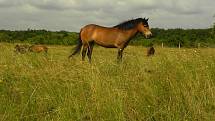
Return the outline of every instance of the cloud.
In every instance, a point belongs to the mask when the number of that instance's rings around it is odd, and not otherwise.
[[[28,4],[35,7],[36,8],[44,10],[65,10],[70,8],[74,6],[75,5],[75,1],[71,0],[33,0],[26,2]]]
[[[9,7],[20,6],[22,4],[23,4],[24,1],[22,0],[0,0],[0,8],[5,8]]]
[[[211,0],[182,0],[178,1],[172,0],[110,0],[46,0],[0,0],[0,16],[1,14],[0,22],[0,29],[25,29],[29,27],[40,29],[61,30],[79,31],[80,27],[90,23],[100,24],[106,26],[112,26],[129,19],[139,17],[149,17],[151,26],[160,27],[170,28],[175,27],[180,27],[184,28],[188,27],[195,28],[201,28],[208,27],[212,24],[215,11],[214,5],[215,1]]]

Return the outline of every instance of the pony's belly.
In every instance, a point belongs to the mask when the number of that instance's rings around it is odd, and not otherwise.
[[[95,42],[95,43],[103,47],[110,48],[116,48],[116,46],[112,43],[108,42],[96,41]]]

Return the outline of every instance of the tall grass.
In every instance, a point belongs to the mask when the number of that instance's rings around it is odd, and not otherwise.
[[[86,61],[82,63],[80,55],[69,60],[67,58],[71,51],[71,47],[59,46],[49,46],[48,56],[42,53],[38,54],[34,53],[18,54],[13,53],[13,44],[0,44],[0,121],[12,121],[16,120],[29,121],[48,121],[52,120],[57,121],[72,121],[81,120],[101,121],[105,120],[112,121],[130,121],[135,120],[152,121],[156,120],[173,121],[198,120],[203,121],[215,121],[215,115],[215,49],[208,48],[202,49],[190,49],[162,48],[156,47],[156,54],[152,57],[146,57],[146,48],[131,46],[125,49],[123,60],[122,64],[117,64],[116,59],[117,50],[113,49],[107,49],[96,47],[93,52],[92,65]]]

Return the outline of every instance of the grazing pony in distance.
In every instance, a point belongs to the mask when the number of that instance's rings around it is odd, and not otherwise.
[[[82,46],[83,46],[82,53],[82,60],[84,60],[86,54],[86,52],[88,57],[90,62],[91,62],[91,57],[93,49],[94,43],[103,47],[110,48],[118,48],[118,54],[117,58],[119,62],[120,61],[122,60],[122,54],[124,49],[128,44],[131,39],[139,32],[144,34],[146,38],[148,38],[152,36],[152,34],[149,28],[148,21],[148,19],[142,18],[136,18],[138,19],[134,19],[127,21],[124,22],[112,27],[105,27],[93,24],[86,25],[86,26],[82,28],[79,34],[79,40],[74,52],[69,56],[69,58],[81,51]]]
[[[29,47],[29,51],[31,52],[35,52],[39,53],[44,51],[45,52],[47,53],[48,52],[48,48],[46,46],[42,45],[33,45]]]
[[[14,48],[15,48],[15,52],[18,53],[24,54],[24,53],[28,52],[29,48],[29,45],[21,45],[17,44]]]
[[[155,50],[153,46],[152,46],[148,48],[147,51],[147,56],[153,56],[155,52]]]

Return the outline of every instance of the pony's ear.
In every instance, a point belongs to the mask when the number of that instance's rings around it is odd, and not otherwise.
[[[148,21],[150,19],[148,18],[145,20]]]

